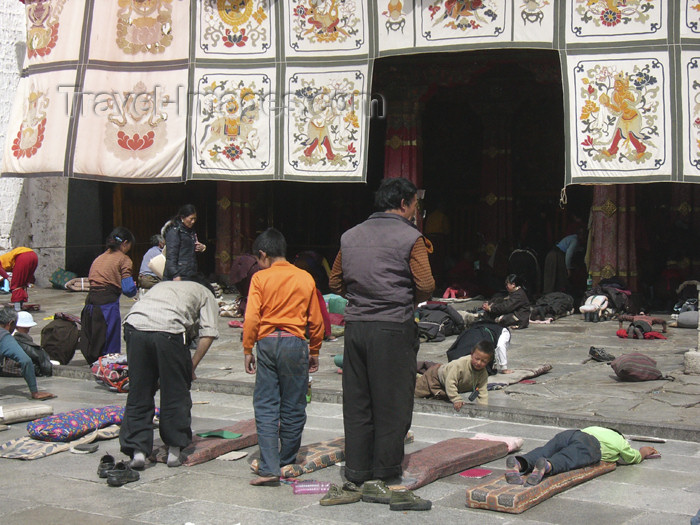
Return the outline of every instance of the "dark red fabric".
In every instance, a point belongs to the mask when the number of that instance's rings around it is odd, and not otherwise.
[[[34,251],[20,253],[15,259],[10,286],[12,293],[11,298],[11,302],[24,302],[28,300],[28,295],[26,289],[29,283],[34,283],[34,273],[38,264],[38,256]]]
[[[324,327],[324,337],[331,337],[331,321],[327,307],[324,299],[322,294],[318,288],[315,289],[316,293],[320,307],[321,313],[323,319]]]
[[[616,335],[621,338],[628,338],[628,335],[625,329],[621,328],[616,332]]]
[[[644,339],[667,339],[667,337],[660,333],[655,331],[649,331],[651,332],[646,332],[644,335]]]

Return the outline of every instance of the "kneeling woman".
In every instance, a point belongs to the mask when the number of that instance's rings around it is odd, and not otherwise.
[[[530,307],[529,300],[525,291],[522,286],[521,278],[515,274],[511,274],[506,277],[505,284],[508,294],[505,298],[486,302],[482,306],[485,312],[484,317],[491,320],[504,327],[519,328],[525,328],[529,325]]]
[[[126,255],[134,242],[134,235],[125,227],[116,227],[107,238],[107,250],[95,259],[91,266],[88,277],[90,288],[81,316],[82,330],[80,350],[90,365],[102,355],[113,353],[120,353],[121,345],[120,337],[121,329],[121,318],[119,308],[119,298],[122,293],[128,297],[133,297],[137,290],[132,274],[132,260]]]

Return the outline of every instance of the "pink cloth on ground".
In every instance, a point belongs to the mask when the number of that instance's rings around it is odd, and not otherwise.
[[[476,439],[494,441],[500,441],[505,443],[508,447],[508,452],[511,453],[518,450],[522,447],[523,443],[523,438],[516,437],[504,436],[493,435],[482,433],[477,433],[472,439]]]

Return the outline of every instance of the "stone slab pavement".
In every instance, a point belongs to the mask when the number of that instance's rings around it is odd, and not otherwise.
[[[553,368],[550,372],[535,379],[536,384],[515,384],[503,389],[489,392],[489,407],[480,407],[469,403],[457,414],[448,402],[416,399],[415,411],[419,412],[502,420],[521,423],[576,427],[597,424],[613,426],[626,433],[696,441],[700,440],[700,376],[683,374],[683,353],[698,346],[698,331],[690,329],[669,328],[666,340],[637,340],[621,339],[616,336],[618,321],[592,323],[583,321],[581,315],[570,315],[548,325],[532,324],[527,329],[513,331],[508,359],[510,368],[531,368],[548,362]],[[252,395],[255,377],[244,373],[241,339],[242,329],[228,327],[231,318],[221,317],[219,324],[220,336],[198,367],[193,389],[223,393]],[[602,347],[615,356],[635,351],[642,352],[656,359],[662,372],[674,376],[676,381],[661,380],[637,383],[619,382],[608,364],[587,360],[590,346]],[[321,349],[320,368],[313,376],[313,398],[319,402],[342,403],[342,377],[333,363],[333,356],[343,353],[343,337],[336,342],[325,343]],[[45,288],[31,288],[30,302],[41,304],[42,310],[33,314],[38,325],[31,332],[38,340],[41,328],[49,322],[47,317],[61,311],[80,315],[86,294]],[[440,343],[421,344],[418,359],[446,363],[446,351],[457,337],[453,335]],[[69,365],[56,367],[56,376],[86,379],[92,376],[79,350]],[[127,313],[133,299],[121,297],[122,317]],[[457,309],[464,309],[467,303],[454,303]],[[659,315],[669,321],[670,315]]]
[[[193,467],[169,468],[163,464],[149,465],[137,481],[118,488],[110,487],[95,474],[100,459],[106,452],[122,460],[117,439],[99,441],[99,450],[92,454],[61,453],[31,461],[0,458],[0,523],[7,525],[42,523],[81,525],[108,524],[208,525],[263,524],[334,524],[397,523],[406,524],[443,523],[587,525],[591,523],[663,525],[688,523],[700,507],[700,443],[673,439],[656,445],[663,457],[633,466],[619,466],[617,470],[559,494],[518,516],[466,508],[465,490],[483,481],[452,475],[417,490],[417,494],[434,502],[431,512],[392,512],[386,505],[362,503],[330,507],[319,506],[320,495],[294,495],[290,486],[251,488],[249,461],[258,456],[257,447],[246,448],[247,457],[236,461],[213,460]],[[405,447],[409,453],[451,437],[473,437],[477,432],[524,437],[524,451],[540,445],[563,428],[553,426],[515,423],[453,414],[415,412],[412,424],[415,441]],[[253,416],[251,396],[199,390],[193,392],[193,432],[213,430]],[[92,380],[55,377],[40,379],[41,385],[59,396],[48,402],[56,413],[82,408],[126,403],[126,394],[112,393]],[[301,442],[306,444],[342,436],[342,405],[312,400],[307,409],[308,418]],[[0,378],[0,406],[27,402],[25,385],[21,378]],[[339,483],[342,469],[334,465],[301,478]],[[26,423],[15,423],[0,434],[0,444],[26,435]],[[504,475],[504,458],[481,466],[496,476]],[[645,443],[632,441],[636,448]]]
[[[509,359],[511,368],[529,367],[548,362],[554,369],[534,384],[520,384],[490,393],[491,404],[486,410],[471,405],[456,413],[449,403],[417,399],[412,426],[416,441],[406,447],[408,453],[451,437],[470,437],[479,432],[524,437],[524,451],[540,445],[564,428],[592,424],[611,424],[624,432],[666,438],[666,443],[656,445],[663,457],[616,470],[563,493],[517,516],[465,508],[465,490],[481,481],[455,475],[444,478],[416,491],[434,502],[430,513],[392,513],[387,506],[363,503],[321,508],[318,495],[293,495],[291,487],[267,488],[250,487],[249,461],[257,456],[257,447],[247,448],[248,457],[237,461],[214,460],[198,466],[171,469],[159,463],[142,471],[140,480],[115,489],[95,474],[101,455],[108,452],[120,458],[118,440],[102,441],[96,454],[80,455],[64,452],[34,461],[0,459],[0,520],[3,524],[50,523],[251,524],[255,523],[316,524],[385,522],[389,523],[478,522],[484,525],[517,523],[534,524],[642,523],[649,524],[688,523],[700,506],[700,447],[697,420],[700,384],[697,377],[682,375],[682,352],[698,345],[695,330],[671,330],[667,341],[626,341],[614,336],[617,323],[584,323],[574,315],[547,326],[537,325],[514,333]],[[198,369],[199,379],[193,383],[193,431],[213,430],[253,416],[251,395],[254,378],[244,373],[240,330],[228,327],[229,318],[220,318],[220,336]],[[342,351],[342,338],[323,347],[320,371],[314,377],[313,395],[302,443],[307,444],[343,435],[341,378],[331,358]],[[49,402],[56,413],[82,408],[126,403],[126,394],[113,393],[93,381],[79,351],[69,365],[56,368],[53,378],[39,378],[40,387],[56,393],[59,397]],[[609,366],[593,362],[584,363],[590,345],[600,346],[616,355],[638,349],[656,358],[662,371],[676,375],[675,382],[659,381],[627,385],[614,380]],[[52,313],[62,311],[79,315],[85,295],[35,287],[30,292],[31,301],[42,304],[42,311],[33,314],[39,325],[32,332],[36,338]],[[27,389],[22,378],[0,378],[0,405],[27,402]],[[422,344],[418,358],[443,362],[453,336],[443,343]],[[303,477],[321,481],[339,482],[341,468],[334,466]],[[0,444],[26,435],[26,425],[19,422],[0,434]],[[483,465],[495,475],[503,475],[504,459]],[[122,313],[126,313],[132,301],[122,297]],[[637,448],[645,442],[632,441]]]

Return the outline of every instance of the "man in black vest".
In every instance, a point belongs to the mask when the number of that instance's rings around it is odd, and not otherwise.
[[[347,298],[343,374],[343,408],[345,435],[345,477],[357,485],[373,480],[362,488],[363,500],[389,503],[389,492],[384,482],[401,478],[405,436],[411,425],[416,374],[416,357],[419,346],[418,333],[413,314],[416,304],[430,299],[435,284],[428,260],[429,244],[414,224],[417,207],[417,190],[413,183],[403,178],[384,179],[375,195],[375,212],[364,222],[345,232],[341,239],[341,247],[333,266],[330,281],[331,290]]]

